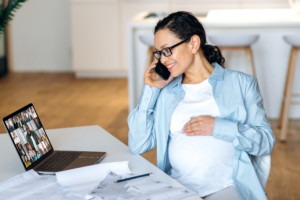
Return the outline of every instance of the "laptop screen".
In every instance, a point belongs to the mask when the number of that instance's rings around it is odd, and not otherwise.
[[[53,148],[48,138],[40,120],[34,107],[33,104],[28,104],[28,105],[11,114],[3,119],[4,124],[12,140],[21,159],[26,170],[28,170],[32,168],[38,163],[46,157],[49,153],[53,151]]]

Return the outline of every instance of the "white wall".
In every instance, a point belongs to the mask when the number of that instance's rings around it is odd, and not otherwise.
[[[10,46],[11,70],[16,71],[71,71],[71,65],[70,18],[70,4],[69,0],[29,0],[18,9],[13,20],[10,24]]]

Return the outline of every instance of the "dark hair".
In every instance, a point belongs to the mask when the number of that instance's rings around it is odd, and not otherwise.
[[[175,34],[178,38],[183,39],[191,38],[194,35],[198,35],[200,38],[201,42],[200,46],[207,60],[211,63],[216,62],[223,67],[224,67],[225,60],[221,53],[220,49],[216,46],[208,44],[207,43],[206,38],[206,34],[204,29],[203,26],[194,15],[188,12],[183,11],[179,11],[174,13],[173,13],[164,18],[157,23],[154,30],[154,34],[158,31],[166,28]]]

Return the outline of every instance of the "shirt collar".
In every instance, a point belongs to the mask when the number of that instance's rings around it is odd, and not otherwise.
[[[225,71],[225,69],[217,63],[215,61],[213,64],[212,62],[212,67],[213,65],[214,69],[210,77],[210,79],[219,80],[223,80],[224,75]]]
[[[212,67],[213,65],[214,69],[209,79],[220,80],[222,80],[224,76],[225,69],[217,63],[215,61],[213,64],[212,62]],[[174,80],[169,83],[169,88],[171,88],[171,89],[175,87],[177,87],[181,85],[183,76],[181,75],[182,76],[175,77]]]

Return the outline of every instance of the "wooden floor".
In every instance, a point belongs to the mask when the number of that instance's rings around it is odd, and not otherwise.
[[[0,79],[0,118],[30,102],[34,104],[45,128],[48,129],[98,124],[124,143],[127,144],[127,135],[128,129],[127,125],[128,105],[128,91],[126,79],[76,79],[72,74],[66,73],[12,73]],[[277,141],[272,156],[272,165],[271,172],[267,186],[267,192],[270,200],[280,200],[284,199],[293,200],[300,200],[300,120],[296,120],[291,122],[287,143],[281,143]],[[154,151],[142,155],[147,159],[155,164],[156,157]],[[276,138],[278,138],[278,133],[276,129],[276,120],[271,121]],[[0,129],[0,133],[4,133],[5,130],[1,122]]]

